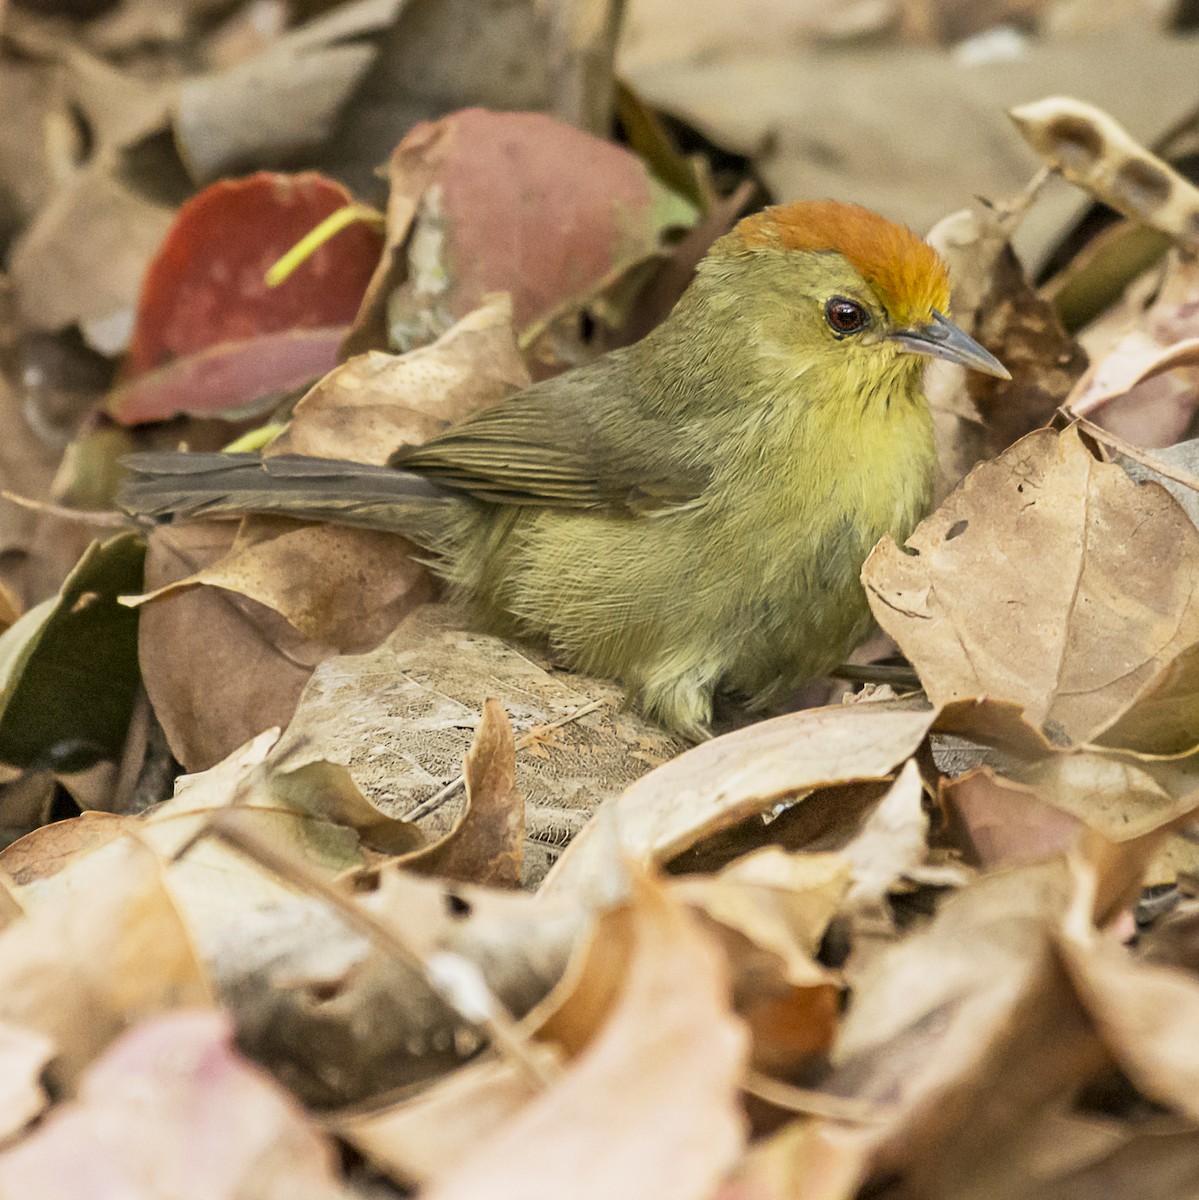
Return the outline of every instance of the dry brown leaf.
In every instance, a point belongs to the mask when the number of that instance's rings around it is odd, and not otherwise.
[[[860,830],[842,852],[851,869],[851,880],[846,899],[851,907],[871,908],[882,904],[887,894],[905,874],[910,874],[924,862],[928,852],[927,840],[929,821],[923,807],[923,785],[916,761],[909,758],[890,788],[864,822]]]
[[[927,372],[926,387],[938,435],[938,455],[943,477],[941,493],[947,492],[977,460],[997,454],[1018,438],[1049,421],[1086,365],[1086,354],[1064,331],[1053,307],[1037,295],[1012,250],[1009,241],[1025,208],[1024,198],[997,209],[980,206],[948,215],[929,232],[927,240],[938,249],[949,267],[954,289],[950,308],[956,322],[994,353],[1012,374],[1012,380],[1001,380],[946,363],[937,363]]]
[[[1051,951],[1053,927],[1072,899],[1073,880],[1064,863],[1057,861],[985,876],[946,899],[931,924],[877,955],[857,982],[854,1000],[837,1046],[838,1070],[825,1085],[829,1090],[880,1104],[879,1119],[859,1134],[871,1148],[873,1178],[901,1177],[903,1197],[949,1197],[971,1194],[970,1187],[1018,1151],[1020,1143],[1109,1060]]]
[[[539,1094],[540,1085],[522,1064],[489,1058],[468,1064],[436,1080],[417,1095],[400,1098],[393,1103],[333,1114],[332,1127],[396,1179],[426,1186],[452,1171],[459,1160]],[[577,932],[561,975],[521,1019],[522,1030],[538,1039],[527,1046],[552,1072],[566,1059],[574,1059],[593,1039],[606,1021],[625,981],[633,948],[634,920],[629,904],[619,903],[580,928],[577,921],[570,927]],[[422,944],[430,926],[445,920],[441,912],[412,904],[413,890],[407,885],[388,901],[385,911],[404,916],[405,928],[421,927]],[[525,957],[538,940],[538,929],[523,922],[509,933],[511,957]],[[392,893],[402,877],[388,867],[384,884]],[[454,892],[460,909],[481,894]],[[520,995],[511,988],[503,994],[510,1008]],[[551,972],[536,968],[530,973],[543,982]],[[566,947],[559,936],[555,961],[561,959]],[[428,898],[429,884],[422,884],[421,898]],[[616,862],[613,873],[623,877],[623,867]],[[520,955],[511,953],[518,944]]]
[[[145,1016],[173,1008],[210,1003],[209,987],[181,915],[172,901],[154,852],[126,837],[72,862],[53,879],[54,886],[21,889],[20,895],[30,911],[0,934],[0,1019],[42,1032],[53,1039],[58,1050],[50,1075],[60,1086],[71,1081],[120,1031]]]
[[[1072,982],[1107,1048],[1136,1086],[1146,1096],[1176,1111],[1194,1124],[1199,1122],[1199,1055],[1194,1034],[1199,1018],[1199,983],[1191,974],[1169,967],[1137,961],[1109,935],[1070,930],[1058,938],[1057,947]]]
[[[72,324],[112,320],[122,321],[126,339],[144,269],[166,233],[173,216],[172,207],[132,186],[121,177],[118,156],[103,152],[78,171],[23,232],[13,249],[10,263],[23,319],[35,328],[53,330]],[[110,351],[125,344],[120,337]]]
[[[427,569],[411,557],[413,544],[397,534],[332,525],[314,525],[287,517],[249,516],[239,524],[231,547],[209,566],[136,597],[126,598],[126,603],[149,604],[197,587],[209,587],[239,594],[280,614],[302,637],[342,653],[361,653],[377,646],[407,614],[432,598],[436,586]],[[218,601],[200,601],[210,608]]]
[[[116,840],[126,833],[128,826],[122,818],[107,812],[87,811],[74,818],[44,825],[7,846],[0,854],[0,867],[16,885],[21,886],[54,874],[80,855]]]
[[[1091,354],[1093,365],[1070,392],[1065,405],[1137,444],[1150,447],[1168,447],[1184,435],[1194,417],[1199,376],[1199,266],[1188,256],[1173,254],[1167,261],[1164,271],[1156,269],[1130,286],[1122,303],[1096,321],[1080,338]]]
[[[304,639],[284,618],[263,605],[217,588],[195,588],[167,596],[143,606],[139,621],[139,660],[145,688],[175,756],[190,771],[211,767],[265,728],[286,726],[315,665],[335,652],[333,648]],[[155,528],[148,539],[145,584],[151,590],[188,575],[227,552],[237,529],[231,522],[190,522]]]
[[[315,19],[275,40],[263,53],[221,72],[191,77],[182,83],[174,108],[174,136],[181,156],[196,182],[208,182],[250,163],[260,168],[292,163],[298,154],[311,153],[332,138],[343,107],[378,56],[378,46],[370,40],[392,25],[403,4],[398,0],[360,0]]]
[[[501,1059],[488,1059],[462,1066],[417,1095],[384,1108],[337,1114],[327,1122],[340,1136],[392,1178],[407,1186],[427,1187],[439,1177],[453,1170],[461,1156],[494,1132],[539,1095],[539,1084],[524,1065]],[[560,1058],[551,1047],[536,1045],[530,1048],[550,1071],[557,1067]]]
[[[733,973],[734,1008],[750,1027],[755,1069],[786,1077],[801,1070],[831,1046],[837,1027],[840,983],[813,959],[849,882],[849,865],[840,854],[788,854],[771,846],[734,862],[717,876],[688,876],[673,882],[670,890],[705,914],[721,941]]]
[[[680,883],[686,895],[688,884],[697,886],[689,895],[693,903],[698,900],[713,918],[738,928],[763,945],[752,924],[743,924],[738,915],[748,903],[762,920],[787,931],[789,941],[810,958],[816,955],[829,922],[840,907],[850,880],[851,867],[844,855],[833,853],[789,853],[772,845],[737,859],[714,876],[693,881],[685,877]]]
[[[288,428],[265,450],[267,455],[294,453],[383,465],[402,446],[420,443],[447,426],[493,404],[531,382],[513,331],[510,299],[505,293],[463,317],[435,341],[401,356],[374,350],[350,359],[318,382],[298,403]]]
[[[517,752],[516,783],[526,805],[525,887],[537,883],[562,846],[569,842],[599,802],[682,749],[681,741],[632,712],[621,712],[622,694],[615,683],[549,671],[524,648],[469,630],[465,613],[448,606],[428,605],[408,617],[378,649],[366,655],[340,657],[323,664],[313,678],[281,746],[281,753],[295,747],[299,762],[314,756],[347,765],[359,785],[381,810],[404,816],[458,779],[485,698],[495,696],[509,714],[519,739],[530,746]],[[449,832],[462,805],[461,791],[452,789],[445,803],[420,822],[432,838]]]
[[[622,1196],[630,1200],[699,1200],[711,1194],[740,1151],[745,1132],[737,1098],[747,1047],[742,1024],[729,1013],[727,969],[717,948],[686,909],[650,880],[639,880],[634,892],[635,947],[626,982],[610,1017],[595,1040],[556,1081],[428,1191],[429,1200],[487,1197],[556,1198],[567,1192],[577,1198]],[[603,1151],[595,1151],[597,1134]]]
[[[373,1112],[392,1101],[398,1087],[435,1081],[474,1057],[484,1045],[484,1034],[454,1011],[431,985],[420,963],[444,954],[475,964],[492,996],[517,1018],[536,1010],[560,978],[574,946],[584,941],[592,918],[578,906],[545,904],[522,892],[480,888],[414,876],[393,864],[355,874],[353,896],[371,919],[400,938],[412,955],[396,955],[387,945],[348,929],[337,908],[300,895],[268,904],[231,906],[211,961],[226,1001],[237,1013],[240,1042],[306,1102],[326,1108],[356,1105]]]
[[[523,798],[516,786],[516,749],[511,724],[502,705],[490,697],[483,705],[481,718],[464,765],[465,806],[459,821],[443,839],[402,859],[404,868],[446,879],[502,887],[515,887],[520,885],[525,827]]]
[[[1116,843],[1136,838],[1169,824],[1193,805],[1199,792],[1199,778],[1194,757],[1165,760],[1097,748],[1050,756],[1019,772],[1021,782],[1031,785],[1049,802],[1079,818]]]
[[[25,1126],[42,1112],[49,1101],[41,1080],[43,1072],[55,1053],[55,1045],[52,1039],[41,1033],[15,1025],[0,1023],[0,1137],[5,1143],[17,1136]]]
[[[953,781],[941,780],[940,800],[948,815],[952,840],[972,863],[987,869],[1033,862],[1064,853],[1079,840],[1083,826],[1082,818],[1046,802],[1035,788],[1001,777],[989,768],[982,766]]]
[[[884,778],[917,749],[936,715],[930,711],[906,711],[879,704],[863,704],[807,710],[768,720],[702,744],[656,770],[607,803],[593,822],[568,848],[545,883],[550,894],[584,887],[607,858],[603,830],[611,830],[627,854],[646,862],[665,862],[708,834],[768,808],[773,803],[830,784]]]
[[[302,1196],[309,1200],[349,1200],[353,1194],[339,1182],[336,1152],[291,1097],[233,1050],[230,1019],[214,1012],[187,1012],[156,1017],[125,1035],[82,1076],[76,1098],[56,1110],[30,1137],[0,1155],[0,1191],[37,1200],[68,1196],[171,1196],[231,1200],[252,1196],[264,1200]]]
[[[1183,650],[1199,640],[1199,607],[1192,604],[1192,582],[1199,572],[1199,533],[1165,489],[1134,484],[1118,466],[1096,462],[1075,431],[1031,433],[993,462],[980,465],[908,541],[907,553],[885,538],[870,556],[862,574],[874,614],[917,668],[930,699],[937,705],[964,698],[987,697],[1023,705],[1029,721],[1057,743],[1083,741],[1099,732]]]

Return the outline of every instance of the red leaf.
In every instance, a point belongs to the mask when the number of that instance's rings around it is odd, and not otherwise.
[[[104,407],[113,418],[126,425],[165,419],[181,413],[216,415],[241,411],[263,396],[301,386],[331,370],[337,363],[339,345],[345,333],[345,325],[332,328],[298,329],[263,334],[241,341],[222,343],[139,376],[110,393]]]
[[[262,172],[237,180],[222,181],[205,189],[182,207],[143,282],[133,338],[124,369],[128,378],[222,343],[250,341],[260,334],[348,325],[353,320],[383,243],[377,231],[361,224],[350,226],[322,246],[278,288],[268,288],[263,278],[272,264],[329,214],[352,201],[344,187],[316,173],[290,175]],[[187,407],[214,408],[213,404],[193,401]]]

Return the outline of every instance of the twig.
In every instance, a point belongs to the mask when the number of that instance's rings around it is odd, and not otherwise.
[[[828,673],[833,678],[854,682],[881,684],[887,684],[912,690],[919,690],[921,685],[918,675],[911,667],[897,664],[869,663],[862,664],[844,663]]]
[[[47,515],[77,522],[103,527],[127,529],[133,527],[133,522],[124,514],[108,511],[92,511],[75,509],[45,501],[39,501],[2,489],[0,493],[0,497],[21,507]]]
[[[1123,454],[1160,475],[1193,490],[1199,491],[1199,477],[1173,465],[1132,444],[1062,405],[1058,410],[1065,418],[1081,427],[1097,440],[1118,450]]]
[[[872,1102],[850,1097],[843,1097],[818,1090],[800,1087],[773,1078],[755,1070],[750,1070],[742,1087],[747,1093],[783,1109],[828,1120],[857,1124],[875,1123],[886,1118],[888,1112],[885,1108]]]
[[[519,751],[534,743],[542,732],[562,727],[601,708],[606,703],[602,700],[596,700],[551,723],[538,725],[515,741],[515,750]],[[400,819],[410,822],[418,820],[435,811],[463,785],[465,780],[464,775],[460,774],[435,793],[406,814]]]

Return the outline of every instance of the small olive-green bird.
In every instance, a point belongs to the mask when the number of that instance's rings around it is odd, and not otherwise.
[[[869,628],[869,611],[859,577],[864,559],[882,534],[904,541],[929,506],[935,467],[933,429],[921,382],[927,355],[1007,378],[999,361],[947,319],[949,277],[937,253],[911,231],[855,205],[804,201],[748,216],[715,243],[673,312],[641,342],[527,388],[424,443],[398,451],[387,468],[296,456],[135,454],[121,503],[133,513],[206,515],[270,512],[404,533],[430,552],[435,568],[457,593],[470,598],[484,627],[545,642],[566,666],[623,680],[631,699],[666,726],[695,737],[705,735],[717,690],[736,694],[757,711],[785,699],[797,686],[837,665]]]

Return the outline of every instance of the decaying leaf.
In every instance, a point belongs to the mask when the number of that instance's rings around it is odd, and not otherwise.
[[[0,636],[0,761],[21,766],[39,765],[74,770],[120,754],[139,682],[136,659],[137,617],[116,601],[121,591],[140,586],[145,548],[134,534],[125,534],[92,546],[66,580],[58,596],[30,610]]]
[[[852,906],[865,907],[880,904],[902,876],[912,872],[924,862],[927,854],[928,817],[923,808],[923,786],[916,762],[909,758],[884,797],[865,821],[861,830],[842,852],[850,865],[851,879],[847,899]]]
[[[167,1014],[145,1021],[114,1044],[80,1079],[78,1093],[24,1142],[0,1154],[0,1190],[40,1200],[67,1195],[202,1195],[215,1200],[230,1200],[251,1195],[271,1200],[300,1195],[317,1200],[348,1200],[353,1194],[336,1178],[334,1147],[319,1133],[292,1098],[232,1049],[233,1032],[228,1018],[212,1011]]]
[[[987,867],[1015,865],[1046,859],[1065,852],[1078,841],[1084,823],[1080,818],[1045,801],[1034,788],[1002,777],[984,766],[954,780],[942,782],[941,800],[948,812],[955,842],[977,864]]]
[[[492,404],[531,382],[516,343],[510,298],[502,294],[462,318],[433,343],[401,356],[374,351],[355,357],[329,373],[299,401],[287,429],[269,446],[267,454],[295,453],[384,465],[400,447],[425,441],[436,432]]]
[[[374,279],[356,326],[361,330],[387,331],[389,347],[407,350],[428,343],[498,290],[511,293],[515,326],[521,331],[572,297],[581,296],[618,266],[657,250],[663,229],[692,223],[696,215],[692,207],[656,182],[642,162],[629,152],[535,113],[494,113],[470,108],[437,122],[417,125],[397,147],[391,159],[387,246],[395,248]],[[385,347],[353,335],[347,346],[354,351]]]
[[[156,854],[129,836],[77,859],[56,875],[53,890],[26,888],[19,892],[30,911],[0,933],[0,1019],[47,1034],[57,1047],[49,1077],[61,1084],[69,1084],[108,1043],[132,1023],[151,1014],[179,1007],[208,1005],[211,999],[209,984],[182,919],[168,891]]]
[[[1195,415],[1199,361],[1199,268],[1189,256],[1173,255],[1151,291],[1152,303],[1141,303],[1139,295],[1130,294],[1117,312],[1104,317],[1080,336],[1084,343],[1095,347],[1095,362],[1068,396],[1065,406],[1146,447],[1165,447],[1177,441],[1189,427]]]
[[[354,316],[381,249],[379,233],[359,222],[316,249],[279,287],[269,288],[265,280],[269,267],[323,219],[351,202],[350,194],[338,184],[313,172],[291,175],[261,173],[213,184],[183,205],[145,274],[125,370],[127,380],[175,363],[174,370],[115,392],[109,399],[108,412],[126,424],[175,416],[178,412],[241,409],[259,397],[291,387],[334,367],[341,332]],[[205,357],[188,372],[179,361],[199,354]]]
[[[335,653],[333,647],[304,638],[284,618],[263,605],[218,588],[192,588],[141,607],[138,620],[138,654],[144,685],[175,756],[190,771],[207,769],[267,727],[287,726],[300,694],[317,663]],[[145,586],[151,590],[190,575],[228,551],[236,531],[234,522],[193,522],[156,528],[148,539]]]
[[[412,558],[412,544],[398,534],[339,526],[315,525],[284,517],[252,516],[237,526],[231,547],[209,566],[140,596],[126,597],[124,603],[152,607],[163,599],[193,588],[216,588],[242,596],[277,613],[303,637],[340,652],[355,653],[371,649],[387,636],[405,615],[433,597],[435,584],[427,569]]]
[[[426,606],[409,616],[383,644],[367,655],[332,658],[317,671],[284,738],[281,753],[295,747],[301,759],[320,757],[347,765],[361,788],[383,809],[405,816],[448,787],[445,803],[421,823],[433,837],[443,835],[452,827],[463,800],[455,784],[486,699],[493,695],[507,711],[517,734],[516,784],[526,804],[525,886],[535,884],[601,801],[682,749],[679,740],[622,708],[621,690],[612,682],[550,672],[524,649],[490,636],[469,631],[465,613],[446,606]]]
[[[634,891],[635,946],[628,976],[612,1013],[593,1044],[558,1079],[428,1191],[431,1200],[454,1200],[486,1194],[496,1199],[559,1197],[565,1188],[578,1198],[609,1197],[616,1191],[629,1198],[697,1200],[710,1195],[739,1152],[745,1133],[736,1094],[745,1062],[746,1040],[741,1024],[729,1013],[726,968],[717,949],[687,910],[656,885],[643,880]],[[603,1129],[604,1153],[597,1157],[588,1141],[577,1136],[580,1129]]]
[[[646,862],[666,862],[705,835],[785,800],[833,783],[885,778],[918,748],[934,719],[931,711],[902,711],[883,705],[866,704],[807,710],[764,721],[700,745],[650,773],[606,804],[595,820],[568,848],[545,883],[550,894],[582,887],[604,859],[604,832],[609,829],[629,855]]]
[[[1119,468],[1097,462],[1075,432],[1030,434],[993,462],[977,467],[956,492],[909,538],[907,554],[887,538],[875,549],[862,572],[873,612],[915,665],[930,697],[936,705],[963,698],[987,697],[1023,705],[1027,718],[1057,742],[1083,741],[1101,731],[1176,657],[1199,639],[1199,608],[1193,606],[1191,581],[1199,569],[1199,537],[1185,514],[1163,489],[1133,484]]]
[[[520,884],[525,830],[524,802],[516,786],[516,749],[511,724],[501,704],[490,698],[484,702],[481,718],[463,767],[465,805],[458,823],[441,840],[404,858],[405,868],[445,879],[512,888]]]

